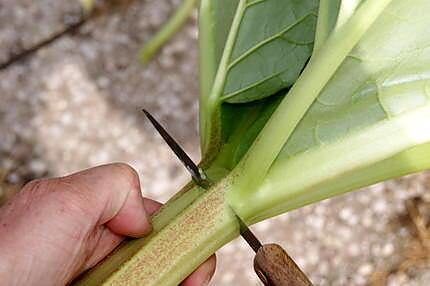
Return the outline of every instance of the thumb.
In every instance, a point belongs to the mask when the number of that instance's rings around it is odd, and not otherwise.
[[[105,224],[111,231],[119,235],[137,237],[143,236],[151,231],[149,216],[144,206],[144,201],[141,192],[139,178],[135,170],[128,165],[120,163],[116,163],[93,168],[65,177],[61,179],[62,183],[70,186],[64,190],[74,193],[72,195],[76,197],[80,207],[86,215],[86,218],[92,220],[92,226]]]

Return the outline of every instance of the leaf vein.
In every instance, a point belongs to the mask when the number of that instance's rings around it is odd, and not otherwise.
[[[269,43],[281,37],[286,33],[299,24],[307,18],[311,16],[315,16],[317,15],[313,12],[306,14],[302,17],[292,24],[284,28],[284,29],[270,37],[267,38],[258,43],[243,53],[237,58],[233,61],[230,64],[227,69],[230,70],[235,66],[253,53],[260,48]]]
[[[260,80],[255,82],[252,84],[240,89],[229,93],[222,96],[221,98],[222,100],[226,100],[237,95],[247,91],[263,83],[281,75],[282,73],[286,71],[286,69],[284,70],[279,72],[272,75],[270,75]]]
[[[256,0],[249,2],[246,6],[246,8],[248,8],[254,5],[262,3],[268,1],[266,0]]]

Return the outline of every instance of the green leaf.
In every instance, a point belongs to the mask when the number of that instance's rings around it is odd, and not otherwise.
[[[314,0],[298,1],[274,0],[248,1],[244,9],[242,18],[228,64],[225,85],[221,96],[222,100],[231,103],[249,102],[271,95],[283,88],[292,85],[298,77],[300,71],[311,54],[315,30],[317,4]]]
[[[327,83],[335,73],[344,60],[384,10],[391,2],[391,0],[380,0],[376,1],[366,1],[337,32],[332,34],[321,48],[310,61],[299,78],[275,111],[252,145],[247,153],[235,169],[235,196],[240,197],[242,192],[252,192],[260,186],[276,158],[314,101]]]
[[[200,43],[202,58],[207,63],[202,63],[201,68],[202,85],[200,103],[200,128],[202,149],[205,159],[217,154],[222,143],[223,131],[232,127],[222,126],[221,118],[227,111],[223,110],[222,103],[247,103],[268,97],[293,84],[312,52],[318,2],[314,0],[299,1],[289,0],[241,0],[236,3],[225,6],[222,15],[217,9],[217,1],[202,1],[202,10],[206,12],[201,17],[201,33],[206,30],[206,37]],[[228,37],[225,33],[227,29],[221,23],[230,23],[230,18],[233,10],[234,16],[229,28]],[[210,39],[218,38],[215,45],[206,43]],[[220,43],[223,45],[221,60],[219,56]],[[217,70],[215,77],[213,72],[216,66]]]
[[[321,93],[307,113],[285,147],[281,156],[291,156],[315,146],[321,146],[385,120],[391,119],[403,113],[414,110],[428,103],[430,92],[430,37],[427,32],[429,22],[425,13],[419,13],[420,6],[425,9],[430,7],[421,5],[400,5],[397,0],[395,5],[390,6],[353,51],[349,55]]]
[[[243,216],[253,216],[252,220],[257,221],[305,204],[388,178],[401,175],[430,167],[430,157],[425,155],[429,148],[430,134],[430,35],[427,31],[430,24],[427,12],[430,8],[430,2],[423,0],[404,1],[394,0],[383,12],[329,80],[290,137],[267,174],[262,185],[255,193],[247,194],[246,199],[236,203],[235,207],[244,211]],[[422,160],[410,161],[417,158],[417,152],[423,156]]]

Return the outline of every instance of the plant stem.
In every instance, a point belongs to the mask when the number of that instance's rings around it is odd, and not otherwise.
[[[336,33],[332,34],[321,48],[312,58],[300,77],[287,95],[280,104],[258,136],[254,143],[234,171],[237,177],[234,185],[235,189],[229,195],[232,201],[239,202],[240,198],[244,196],[243,192],[250,192],[260,186],[272,164],[306,112],[349,53],[391,1],[391,0],[365,1],[353,16]]]
[[[246,9],[247,0],[240,0],[234,18],[226,43],[223,55],[221,59],[213,86],[209,96],[205,100],[200,102],[200,113],[205,115],[200,118],[211,118],[215,121],[220,121],[221,119],[219,98],[223,91],[228,70],[228,67],[233,49],[244,13]],[[213,150],[214,146],[209,146],[208,142],[220,142],[221,138],[220,130],[218,130],[220,125],[219,122],[202,121],[200,130],[204,133],[199,137],[204,138],[213,139],[206,142],[202,142],[202,150],[203,158],[209,161],[211,156],[216,154],[218,150]],[[210,115],[207,113],[213,113]]]
[[[213,24],[213,3],[209,0],[204,0],[200,2],[199,19],[199,52],[200,60],[199,58],[200,88],[200,106],[206,105],[206,100],[211,90],[216,73],[217,66],[215,42],[216,40],[216,32]],[[205,116],[200,116],[202,122],[204,117]],[[202,141],[201,143],[202,147],[204,144]],[[203,136],[201,136],[201,140],[203,140]]]
[[[341,2],[337,19],[336,24],[336,25],[333,30],[338,30],[341,26],[345,24],[354,13],[363,0],[350,0],[346,1],[341,1]]]
[[[313,51],[315,52],[318,51],[325,42],[329,36],[336,24],[337,14],[339,10],[340,2],[342,0],[320,0],[318,16],[317,23],[315,38]]]
[[[170,286],[176,286],[199,265],[223,245],[239,235],[239,226],[235,216],[226,201],[225,193],[229,186],[222,184],[218,184],[210,190],[203,192],[199,187],[193,187],[177,196],[174,200],[168,202],[153,218],[153,233],[148,237],[125,242],[106,259],[92,270],[77,281],[75,285],[140,285],[153,286],[157,285]]]
[[[148,63],[164,44],[183,26],[197,2],[197,0],[183,0],[182,4],[178,7],[175,13],[155,36],[148,42],[145,45],[139,52],[138,56],[139,60],[142,64]]]

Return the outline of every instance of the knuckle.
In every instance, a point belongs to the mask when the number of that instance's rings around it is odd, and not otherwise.
[[[34,179],[36,180],[32,180],[24,185],[23,190],[32,190],[39,189],[45,184],[45,180],[43,179]]]
[[[57,179],[49,179],[44,178],[40,179],[36,179],[29,182],[23,187],[23,191],[33,193],[40,193],[47,192],[53,190],[56,184]]]
[[[134,168],[127,164],[123,163],[115,163],[111,166],[116,169],[117,169],[121,176],[127,183],[131,185],[133,189],[139,189],[140,184],[139,180],[139,176],[137,172]]]

